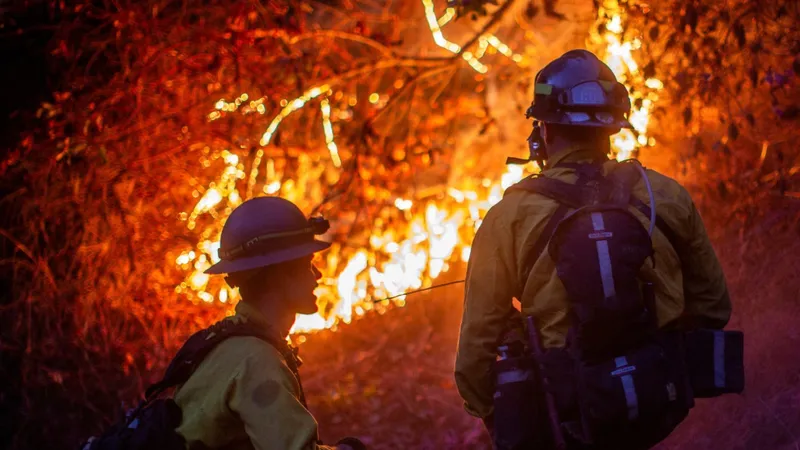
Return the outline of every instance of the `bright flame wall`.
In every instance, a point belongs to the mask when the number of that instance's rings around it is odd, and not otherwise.
[[[510,166],[500,177],[465,179],[460,186],[446,187],[447,196],[435,199],[392,199],[386,218],[375,222],[363,248],[353,252],[336,243],[321,256],[322,281],[317,293],[322,313],[298,317],[292,332],[296,333],[332,327],[339,322],[347,323],[371,310],[383,313],[392,305],[403,306],[404,296],[375,304],[372,299],[399,295],[409,290],[429,285],[458,259],[467,261],[472,239],[488,209],[500,200],[505,189],[536,169],[532,164],[526,167]],[[257,184],[266,195],[281,195],[303,206],[308,198],[321,198],[328,161],[317,161],[301,153],[296,178],[287,178],[277,169],[275,161],[267,159],[263,172],[258,173],[265,153],[259,149],[255,167],[248,176],[236,154],[226,150],[209,155],[208,164],[222,162],[224,167],[218,179],[196,193],[197,202],[192,212],[183,214],[188,228],[194,229],[200,216],[213,215],[214,225],[204,230],[199,245],[180,254],[174,262],[187,271],[186,280],[175,290],[206,302],[216,301],[232,304],[239,294],[220,283],[215,283],[201,272],[218,260],[219,235],[223,221],[245,196],[252,196]],[[657,92],[663,87],[658,80],[644,78],[636,62],[635,53],[642,45],[638,39],[626,40],[623,33],[625,16],[618,2],[605,1],[600,9],[598,21],[606,31],[602,34],[591,34],[589,42],[627,87],[637,87],[630,119],[636,130],[624,130],[613,137],[612,146],[617,159],[628,159],[639,149],[656,143],[647,133],[652,108],[658,100]],[[339,113],[333,112],[327,98],[331,91],[329,86],[311,89],[295,100],[282,102],[283,108],[263,134],[262,145],[267,145],[284,118],[311,103],[318,102],[322,112],[326,144],[333,165],[338,168],[342,164],[331,124]],[[445,40],[441,28],[451,18],[446,14],[437,20],[431,1],[423,0],[430,28],[438,45],[457,53],[457,45]],[[247,94],[232,102],[219,101],[208,120],[217,120],[221,111],[234,112],[243,104],[247,109],[242,113],[264,113],[262,99],[247,104]],[[520,58],[493,35],[488,35],[478,41],[478,56],[489,44],[516,61]],[[465,58],[476,71],[483,72],[483,65],[471,53]],[[240,193],[238,185],[247,185],[245,194]]]

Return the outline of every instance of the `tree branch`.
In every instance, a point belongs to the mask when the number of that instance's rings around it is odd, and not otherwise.
[[[515,1],[516,0],[507,0],[502,6],[497,9],[490,19],[477,34],[474,35],[467,43],[463,45],[461,49],[458,53],[451,57],[452,59],[456,59],[462,56],[463,53],[474,44],[503,18]]]

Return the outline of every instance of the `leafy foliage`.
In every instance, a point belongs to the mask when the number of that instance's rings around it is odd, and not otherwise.
[[[756,214],[762,202],[775,195],[796,198],[800,186],[797,174],[800,169],[800,156],[793,142],[797,139],[800,111],[796,105],[800,96],[800,35],[795,25],[800,16],[796,2],[751,2],[739,1],[707,2],[694,0],[687,2],[647,2],[631,1],[627,3],[630,27],[643,31],[643,53],[649,58],[642,63],[642,70],[664,82],[670,103],[660,105],[660,123],[669,148],[679,155],[684,172],[692,174],[702,201],[709,205],[723,202],[733,208],[714,211],[725,215],[724,219],[738,218],[743,220]]]

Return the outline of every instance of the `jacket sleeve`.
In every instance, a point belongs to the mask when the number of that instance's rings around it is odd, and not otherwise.
[[[512,301],[515,269],[512,230],[503,223],[498,204],[488,212],[473,241],[466,278],[464,308],[455,364],[455,379],[458,390],[465,403],[465,409],[472,415],[483,418],[491,415],[494,385],[492,367],[496,357],[496,347],[514,311]]]
[[[294,376],[277,351],[265,345],[260,351],[250,355],[243,361],[229,388],[228,397],[228,408],[241,419],[253,446],[257,450],[323,450],[336,448],[318,444],[318,431],[315,419],[299,400],[299,385]]]
[[[682,256],[684,285],[685,306],[682,322],[690,327],[702,327],[720,329],[726,325],[730,318],[732,306],[725,277],[720,263],[708,237],[703,221],[685,189],[684,194],[688,199],[690,206],[690,213],[688,223],[688,229],[690,233],[687,240],[687,245]]]

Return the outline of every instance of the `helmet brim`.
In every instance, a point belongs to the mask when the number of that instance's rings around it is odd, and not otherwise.
[[[229,260],[222,260],[208,268],[204,273],[209,274],[225,274],[244,271],[278,264],[295,259],[301,258],[329,248],[331,243],[314,239],[313,241],[296,246],[264,254],[256,255]]]
[[[570,121],[566,114],[558,112],[550,112],[544,111],[540,108],[534,106],[530,108],[529,117],[533,118],[542,122],[574,126],[579,127],[607,128],[614,129],[634,129],[632,125],[627,119],[621,118],[608,123],[600,121],[593,117],[588,120],[577,122]]]
[[[634,128],[628,120],[622,119],[611,123],[606,123],[595,120],[590,120],[585,122],[579,123],[563,122],[564,125],[581,126],[597,128],[618,129],[632,129]]]

